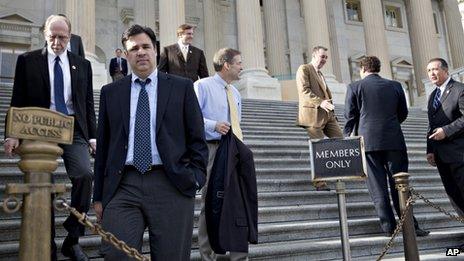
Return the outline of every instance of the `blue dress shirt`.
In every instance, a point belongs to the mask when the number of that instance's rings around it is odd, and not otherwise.
[[[157,88],[158,80],[157,75],[158,71],[157,69],[148,76],[152,81],[145,87],[147,91],[149,100],[150,110],[151,143],[152,155],[152,164],[155,165],[162,164],[161,158],[160,158],[156,143],[156,122],[157,100]],[[134,132],[136,113],[138,99],[141,88],[141,86],[134,81],[139,78],[139,77],[134,74],[132,74],[130,98],[130,116],[129,129],[128,146],[128,150],[126,158],[126,165],[133,165],[134,140]]]
[[[230,118],[227,97],[226,88],[227,83],[217,73],[213,76],[201,79],[195,82],[194,87],[204,119],[206,141],[221,140],[221,134],[215,131],[215,126],[217,122],[226,122],[230,123]],[[241,118],[241,97],[239,91],[234,86],[230,85],[237,105],[239,121]]]

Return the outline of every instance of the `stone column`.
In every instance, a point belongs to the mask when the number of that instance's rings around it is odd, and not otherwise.
[[[71,22],[72,33],[79,35],[81,38],[85,49],[86,59],[91,62],[93,75],[93,89],[100,89],[103,85],[107,83],[107,72],[105,68],[105,64],[98,61],[98,58],[95,54],[95,39],[96,35],[95,28],[95,0],[68,0],[66,3],[66,14]]]
[[[242,55],[243,67],[244,69],[240,75],[241,79],[237,86],[243,98],[254,98],[280,100],[282,99],[281,94],[280,85],[277,79],[270,77],[265,68],[263,36],[261,14],[259,0],[236,0],[237,25],[238,35],[238,45]]]
[[[159,28],[160,36],[160,48],[173,44],[177,42],[176,30],[180,25],[185,23],[185,5],[184,0],[159,0],[159,10],[163,10],[159,14],[159,18],[160,30]]]
[[[203,0],[204,26],[205,35],[204,33],[205,43],[205,56],[208,67],[209,73],[212,76],[215,72],[213,65],[213,58],[215,53],[220,47],[219,45],[218,24],[221,20],[217,16],[217,8],[215,0]]]
[[[265,26],[266,46],[267,64],[270,75],[276,76],[280,76],[288,74],[285,50],[285,44],[287,40],[285,24],[285,1],[279,0],[263,0],[264,18]]]
[[[155,0],[137,0],[135,1],[134,2],[134,13],[135,23],[140,25],[150,27],[155,33],[156,31],[156,21],[155,4]]]
[[[326,63],[322,69],[325,77],[328,78],[334,79],[334,76],[332,62],[329,30],[326,5],[326,0],[313,0],[309,1],[301,1],[303,8],[306,31],[307,40],[308,46],[308,58],[311,59],[312,51],[313,46],[323,46],[329,49],[328,53],[329,57]]]
[[[375,56],[379,58],[381,62],[381,68],[380,75],[385,78],[392,79],[392,74],[391,70],[390,61],[389,49],[385,32],[385,25],[383,12],[381,0],[361,0],[361,9],[364,28],[364,35],[367,55]]]
[[[426,71],[427,63],[431,58],[439,56],[438,41],[435,31],[435,27],[433,17],[432,5],[431,0],[405,0],[411,48],[413,58],[413,62],[415,74],[415,80],[417,88],[417,102],[415,105],[421,106],[425,104],[427,99],[424,85],[422,81],[424,79],[428,79]]]
[[[464,52],[463,48],[464,44],[464,35],[458,3],[456,0],[443,0],[442,2],[445,15],[445,19],[447,28],[449,45],[450,47],[451,57],[453,68],[458,68],[464,66]]]

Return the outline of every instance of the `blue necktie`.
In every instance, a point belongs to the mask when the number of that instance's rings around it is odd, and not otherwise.
[[[146,90],[145,85],[150,83],[151,79],[148,79],[144,82],[139,79],[136,79],[135,82],[139,84],[141,87],[139,94],[136,111],[134,134],[134,151],[133,164],[136,169],[142,174],[149,170],[152,164],[151,136],[150,115],[150,110],[148,94]]]
[[[441,92],[440,88],[436,88],[436,93],[434,97],[433,104],[433,108],[436,109],[441,105],[440,99],[441,93]]]
[[[54,70],[54,98],[56,111],[67,115],[68,113],[65,101],[64,94],[64,85],[63,72],[61,67],[59,63],[60,59],[58,55],[55,59]]]

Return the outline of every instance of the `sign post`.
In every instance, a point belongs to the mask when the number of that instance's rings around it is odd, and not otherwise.
[[[6,136],[22,140],[21,144],[16,151],[21,157],[18,166],[24,174],[24,184],[7,184],[5,193],[9,196],[4,202],[4,209],[16,211],[20,208],[20,201],[11,195],[23,195],[21,228],[19,260],[23,261],[30,260],[50,260],[51,254],[50,244],[51,240],[51,193],[65,193],[65,184],[51,184],[51,173],[56,170],[58,164],[56,159],[64,152],[56,143],[71,144],[73,139],[74,118],[48,109],[32,107],[18,108],[11,107],[8,112]],[[8,202],[16,203],[14,210],[8,208]]]
[[[349,240],[348,224],[347,220],[345,180],[362,180],[366,178],[366,168],[363,137],[349,137],[351,138],[339,139],[310,140],[309,143],[311,159],[311,172],[313,181],[336,181],[336,190],[338,201],[340,230],[343,254],[343,260],[347,261],[351,259]]]

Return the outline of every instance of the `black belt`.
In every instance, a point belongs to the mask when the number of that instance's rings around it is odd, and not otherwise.
[[[216,144],[216,145],[220,143],[220,140],[207,140],[206,142],[209,144]]]
[[[148,170],[148,171],[155,170],[163,170],[164,168],[165,167],[161,164],[157,164],[159,165],[151,165]],[[130,165],[125,165],[124,169],[127,171],[129,170],[138,171],[135,167],[136,166]]]

